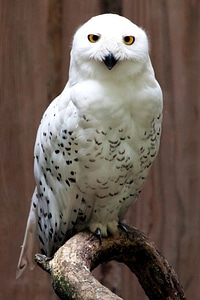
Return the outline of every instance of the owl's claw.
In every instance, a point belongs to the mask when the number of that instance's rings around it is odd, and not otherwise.
[[[118,225],[118,229],[126,233],[128,239],[128,229],[127,228],[123,223],[119,222]]]
[[[101,229],[99,228],[97,228],[95,232],[95,234],[99,240],[100,242],[101,245],[102,243],[102,238]]]

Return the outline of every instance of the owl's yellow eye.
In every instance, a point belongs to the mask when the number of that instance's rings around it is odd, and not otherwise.
[[[88,36],[88,40],[92,43],[96,43],[100,38],[100,35],[94,34],[89,34]]]
[[[122,38],[124,39],[123,40],[126,45],[132,45],[134,43],[135,39],[135,37],[133,36],[126,36]]]

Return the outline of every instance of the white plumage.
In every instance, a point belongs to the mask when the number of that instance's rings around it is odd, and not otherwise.
[[[130,205],[134,203],[140,193],[149,171],[158,151],[161,131],[162,111],[162,93],[159,85],[155,78],[149,56],[148,41],[145,32],[126,18],[111,13],[94,17],[77,30],[72,45],[69,80],[64,90],[50,105],[44,114],[39,127],[36,140],[34,154],[34,170],[36,186],[33,196],[24,240],[18,266],[18,277],[27,265],[34,268],[34,253],[41,251],[51,257],[72,233],[88,228],[93,232],[99,231],[104,236],[115,233],[119,222],[123,217]]]

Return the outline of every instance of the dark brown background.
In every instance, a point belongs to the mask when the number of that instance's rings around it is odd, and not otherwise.
[[[146,29],[151,41],[151,56],[156,74],[164,92],[164,117],[163,132],[160,152],[140,199],[129,212],[127,218],[129,223],[143,231],[154,241],[178,274],[185,289],[188,299],[199,300],[200,283],[200,138],[200,0],[194,0],[125,0],[121,1],[75,0],[26,0],[0,0],[0,94],[1,107],[0,112],[0,194],[0,299],[37,299],[42,300],[57,299],[51,288],[50,277],[37,268],[32,272],[27,271],[23,277],[16,281],[15,273],[29,208],[31,195],[34,187],[33,168],[33,149],[36,132],[42,113],[50,102],[63,88],[68,75],[69,54],[72,36],[76,28],[92,16],[104,12],[118,12],[129,18],[134,22]],[[147,299],[134,276],[126,268],[116,264],[99,267],[96,273],[101,280],[126,299]]]

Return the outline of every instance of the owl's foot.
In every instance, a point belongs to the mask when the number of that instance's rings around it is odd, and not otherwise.
[[[40,254],[35,254],[35,260],[36,262],[41,268],[50,273],[50,266],[49,264],[50,260],[54,259],[52,258],[54,257],[47,257],[46,255]]]
[[[96,236],[97,236],[100,241],[101,244],[102,242],[102,238],[111,235],[111,236],[116,234],[118,231],[119,225],[117,221],[113,221],[113,220],[105,224],[99,223],[101,222],[95,223],[91,223],[89,227],[89,230]]]

